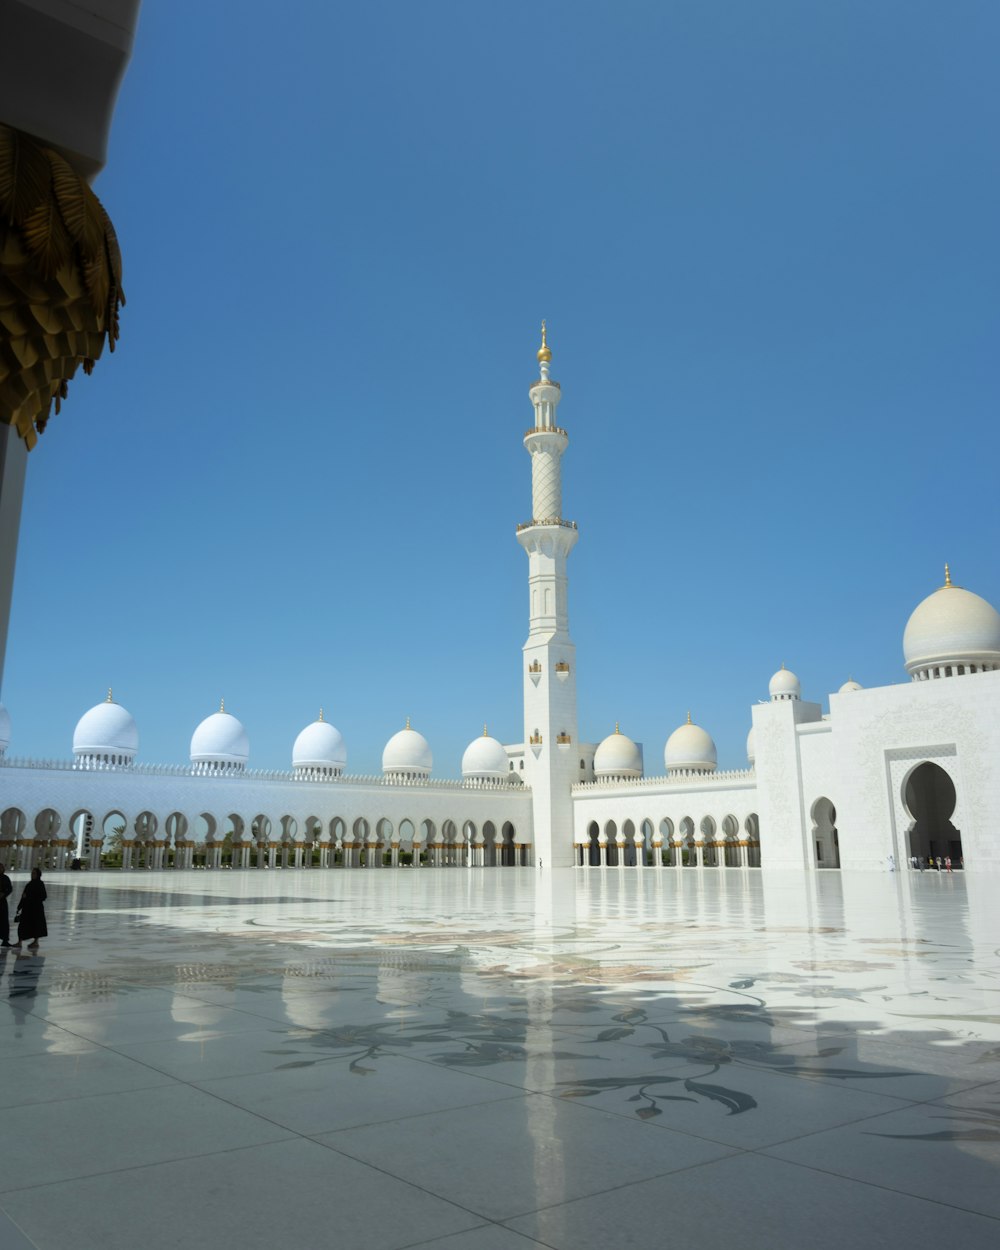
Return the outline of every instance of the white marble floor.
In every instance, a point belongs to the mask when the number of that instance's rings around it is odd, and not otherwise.
[[[50,937],[39,952],[0,955],[0,1247],[4,1250],[337,1247],[341,1250],[494,1250],[701,1247],[938,1250],[945,1237],[967,1250],[1000,1246],[1000,881],[963,874],[790,875],[726,870],[554,872],[453,870],[52,875],[47,878]]]

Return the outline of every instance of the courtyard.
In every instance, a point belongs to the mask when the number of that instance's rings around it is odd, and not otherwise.
[[[0,1172],[0,1245],[5,1249],[334,1246],[350,1250],[506,1250],[684,1246],[799,1247],[995,1247],[1000,1241],[1000,943],[995,877],[940,873],[814,873],[467,870],[376,872],[53,873],[47,877],[49,937],[37,955],[5,950],[0,960],[3,1162]]]

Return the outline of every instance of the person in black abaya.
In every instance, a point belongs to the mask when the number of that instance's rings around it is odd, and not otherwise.
[[[0,862],[0,947],[10,947],[9,934],[9,916],[7,898],[12,892],[12,884],[5,871],[5,865]]]
[[[14,945],[19,948],[25,939],[29,939],[28,949],[37,949],[39,938],[48,937],[44,906],[47,895],[45,887],[41,879],[42,873],[40,868],[36,867],[31,870],[31,876],[22,893],[14,920],[18,923],[18,942]]]

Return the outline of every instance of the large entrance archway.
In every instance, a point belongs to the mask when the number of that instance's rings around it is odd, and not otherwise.
[[[962,866],[962,847],[960,830],[950,821],[956,807],[957,797],[953,780],[941,766],[931,761],[926,761],[914,768],[904,781],[902,797],[905,808],[913,822],[908,829],[908,855],[927,858],[950,857],[955,868]]]

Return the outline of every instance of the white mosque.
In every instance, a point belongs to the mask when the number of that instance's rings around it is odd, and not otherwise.
[[[953,584],[946,567],[944,584],[918,604],[905,626],[902,651],[910,683],[866,690],[851,680],[829,697],[829,712],[803,699],[799,679],[783,667],[769,680],[770,701],[753,706],[747,769],[719,772],[712,736],[689,718],[665,741],[663,773],[647,777],[640,747],[618,729],[595,747],[578,739],[574,646],[569,633],[567,559],[578,538],[576,523],[563,518],[560,464],[569,436],[556,422],[562,389],[550,376],[551,355],[543,326],[538,379],[529,390],[535,421],[523,438],[532,466],[532,518],[516,530],[529,562],[529,633],[523,648],[524,741],[506,746],[484,732],[464,751],[461,780],[435,780],[431,745],[408,721],[384,746],[381,776],[350,776],[344,737],[322,715],[297,735],[288,772],[251,770],[245,727],[223,706],[196,726],[187,765],[142,765],[136,722],[112,695],[85,713],[75,728],[72,760],[42,761],[10,757],[11,719],[0,706],[0,860],[24,870],[36,864],[62,869],[75,856],[97,870],[113,844],[124,869],[205,868],[522,866],[639,869],[882,869],[935,855],[974,872],[1000,867],[1000,614],[980,596]]]

